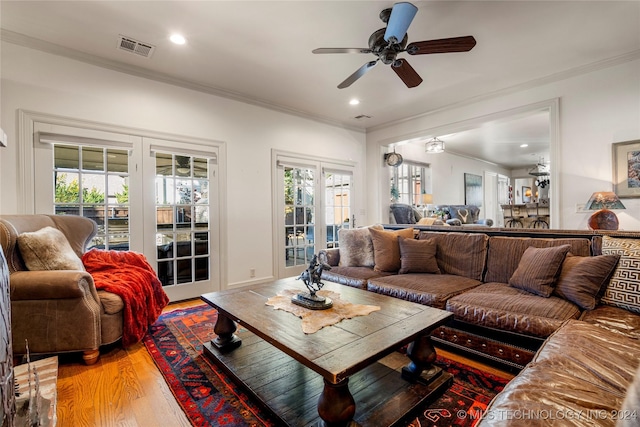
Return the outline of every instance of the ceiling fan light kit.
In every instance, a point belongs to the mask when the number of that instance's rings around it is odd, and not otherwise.
[[[369,39],[369,48],[322,48],[314,49],[311,53],[318,54],[343,53],[374,54],[378,59],[366,63],[346,79],[338,85],[339,90],[348,87],[360,78],[380,61],[390,66],[409,89],[418,86],[423,80],[406,59],[398,59],[397,55],[404,52],[410,55],[419,55],[436,53],[463,52],[469,51],[475,46],[476,42],[473,36],[467,36],[425,41],[414,42],[407,45],[408,39],[407,31],[419,8],[408,2],[398,2],[390,9],[385,9],[379,14],[380,18],[387,26],[372,33]]]

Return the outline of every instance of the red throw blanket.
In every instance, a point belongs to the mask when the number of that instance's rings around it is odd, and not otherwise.
[[[122,343],[125,348],[141,340],[150,326],[157,320],[163,309],[169,301],[155,272],[142,254],[129,251],[99,250],[93,249],[83,254],[82,261],[87,271],[93,278],[97,289],[101,289],[116,294],[121,297],[124,303],[124,319]]]

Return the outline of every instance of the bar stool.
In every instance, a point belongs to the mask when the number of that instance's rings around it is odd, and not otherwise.
[[[534,220],[529,224],[529,228],[544,228],[548,229],[549,225],[546,219],[549,218],[541,215],[540,210],[539,203],[527,203],[526,206],[527,216]],[[547,208],[546,208],[548,213],[548,206]]]
[[[508,228],[520,228],[524,227],[520,213],[520,207],[515,205],[507,204],[501,205],[503,212],[503,217],[505,221],[504,226]]]

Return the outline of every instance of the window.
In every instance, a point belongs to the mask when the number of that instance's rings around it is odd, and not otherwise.
[[[338,230],[341,228],[350,228],[350,224],[353,219],[351,215],[351,185],[352,175],[338,172],[325,172],[325,207],[326,205],[325,222],[327,227],[326,244],[326,248],[331,248],[338,247]]]
[[[54,144],[54,212],[61,215],[68,214],[81,215],[92,219],[98,224],[98,231],[89,246],[107,249],[128,250],[130,241],[129,218],[129,181],[128,150],[79,145]]]
[[[391,199],[395,202],[408,204],[416,206],[422,205],[422,194],[431,194],[431,177],[429,165],[410,161],[406,161],[398,167],[389,168],[391,172],[390,183],[390,193]]]

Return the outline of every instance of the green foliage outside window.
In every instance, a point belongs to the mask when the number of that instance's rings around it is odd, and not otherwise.
[[[66,174],[59,174],[56,179],[55,194],[55,203],[79,203],[79,183],[77,179],[74,179],[68,183],[66,181]],[[82,189],[83,203],[90,204],[95,204],[104,203],[105,199],[104,193],[93,186],[91,189],[84,188]]]
[[[115,193],[115,195],[117,203],[122,204],[127,204],[129,201],[129,187],[127,184],[123,184],[123,187],[121,192],[119,192]]]

